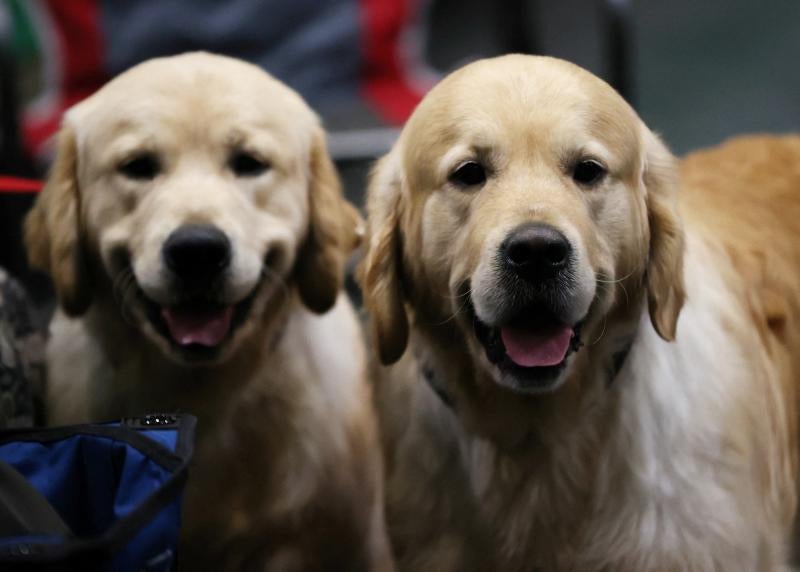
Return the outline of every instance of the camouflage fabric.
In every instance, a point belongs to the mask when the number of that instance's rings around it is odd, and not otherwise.
[[[41,404],[44,376],[44,334],[34,326],[30,301],[21,285],[0,268],[0,428],[20,427],[31,426],[40,421]]]

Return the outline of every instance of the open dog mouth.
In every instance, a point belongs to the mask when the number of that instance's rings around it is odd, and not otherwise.
[[[573,325],[565,324],[547,307],[537,304],[530,305],[502,324],[495,326],[491,326],[481,321],[477,316],[470,301],[470,309],[473,327],[476,337],[483,347],[488,360],[504,374],[511,377],[521,389],[548,389],[563,370],[570,355],[575,352],[583,345],[580,336],[582,321]]]
[[[186,358],[193,361],[200,361],[214,359],[224,344],[246,320],[261,285],[260,280],[245,298],[234,304],[224,304],[212,298],[200,296],[188,297],[173,305],[162,306],[151,300],[142,293],[142,298],[145,303],[147,317],[156,331]]]

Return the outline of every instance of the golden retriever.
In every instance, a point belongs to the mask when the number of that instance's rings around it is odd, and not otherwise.
[[[51,324],[47,410],[50,423],[62,424],[158,411],[188,411],[199,417],[196,453],[186,493],[181,560],[186,570],[388,570],[392,568],[383,519],[380,449],[366,374],[366,355],[357,316],[341,291],[345,260],[357,243],[358,213],[344,201],[318,119],[297,94],[251,64],[224,57],[198,53],[152,60],[127,71],[65,114],[52,175],[26,222],[26,239],[31,261],[52,275],[62,310]]]
[[[399,567],[404,570],[599,571],[785,571],[796,508],[798,479],[797,396],[800,365],[800,137],[742,139],[688,158],[681,166],[617,93],[601,80],[574,65],[553,58],[513,55],[469,64],[437,85],[414,112],[393,149],[377,166],[369,187],[367,245],[360,276],[380,360],[394,366],[380,370],[379,402],[386,450],[388,524]]]

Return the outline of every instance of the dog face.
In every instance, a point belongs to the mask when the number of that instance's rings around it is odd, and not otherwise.
[[[571,64],[551,58],[510,56],[471,64],[447,78],[428,95],[410,119],[393,151],[378,164],[369,192],[369,242],[361,277],[384,363],[400,357],[407,342],[406,301],[418,317],[416,324],[455,321],[474,366],[494,383],[519,393],[551,392],[570,376],[575,354],[584,339],[598,338],[615,304],[627,303],[646,281],[653,324],[663,337],[672,339],[683,296],[681,276],[682,235],[675,204],[672,157],[624,101],[604,82]]]
[[[344,202],[317,117],[296,94],[254,66],[227,58],[200,53],[149,61],[125,73],[66,114],[51,178],[26,223],[26,237],[32,262],[52,273],[61,303],[69,314],[82,314],[102,291],[113,287],[123,307],[147,338],[179,362],[211,362],[224,359],[255,327],[268,300],[279,290],[295,283],[306,306],[321,313],[332,305],[341,284],[344,260],[356,241],[357,213]]]

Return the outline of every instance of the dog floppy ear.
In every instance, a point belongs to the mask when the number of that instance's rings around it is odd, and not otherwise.
[[[409,328],[403,300],[400,266],[402,256],[399,227],[401,204],[401,198],[399,174],[393,155],[389,154],[379,162],[372,174],[369,186],[367,202],[368,218],[364,257],[359,270],[359,277],[364,296],[364,303],[371,320],[373,338],[377,341],[381,362],[388,365],[397,361],[403,354],[408,342]]]
[[[649,312],[653,326],[663,339],[671,342],[675,337],[678,317],[685,299],[685,291],[683,275],[684,233],[677,203],[679,186],[676,160],[657,136],[645,128],[645,152],[643,177],[645,188],[650,235],[649,256],[646,276]]]
[[[64,126],[58,136],[56,157],[45,186],[25,220],[24,233],[28,258],[32,266],[48,273],[52,278],[60,304],[68,315],[75,316],[85,313],[91,302],[91,287],[89,273],[86,266],[86,257],[80,211],[80,197],[77,176],[77,147],[75,135],[71,128]]]
[[[309,218],[308,234],[300,250],[295,270],[298,288],[303,303],[311,310],[321,314],[333,306],[344,281],[345,265],[350,254],[359,244],[363,229],[363,221],[357,210],[344,199],[338,176],[328,153],[323,133],[319,129],[313,140],[310,159]]]

